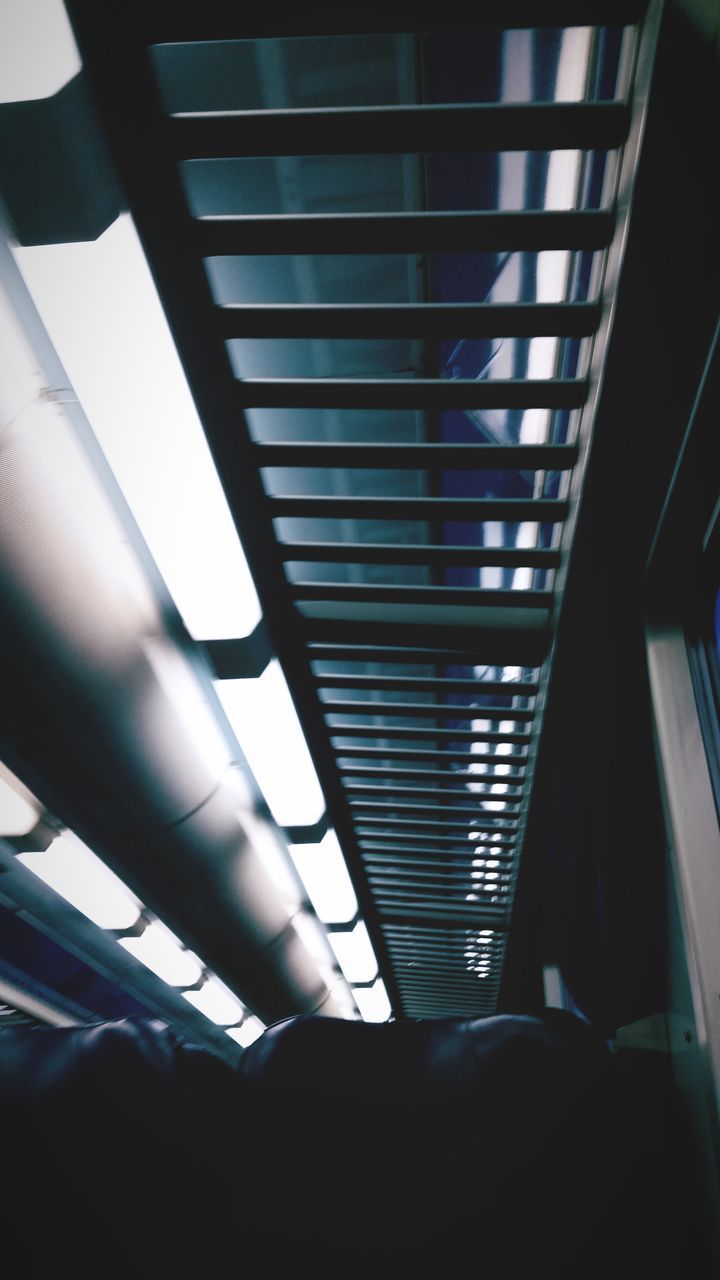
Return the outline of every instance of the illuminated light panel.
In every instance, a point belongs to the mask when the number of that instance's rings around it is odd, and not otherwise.
[[[216,977],[212,976],[208,978],[199,990],[182,992],[183,997],[200,1012],[211,1021],[217,1025],[224,1026],[238,1021],[245,1011],[244,1007],[237,997]]]
[[[73,906],[94,923],[103,929],[126,929],[132,927],[138,919],[142,905],[122,882],[93,852],[76,837],[68,832],[52,841],[44,852],[23,852],[18,855],[18,860]]]
[[[199,980],[203,971],[203,965],[194,954],[184,949],[172,933],[158,921],[149,924],[140,937],[120,938],[120,945],[150,970],[169,985],[176,986],[190,986]]]
[[[251,633],[262,615],[250,572],[132,219],[124,213],[96,241],[14,248],[13,253],[67,374],[151,553],[188,630],[197,639],[237,638]]]
[[[81,62],[62,0],[3,0],[0,4],[0,102],[36,100],[54,95],[80,70]]]
[[[12,837],[25,836],[36,826],[40,816],[40,810],[29,798],[13,786],[12,775],[0,765],[0,837]]]
[[[318,917],[325,923],[348,923],[358,911],[357,900],[335,832],[330,830],[319,844],[290,845],[290,853]]]
[[[215,681],[215,687],[232,728],[260,789],[277,823],[282,826],[311,825],[318,821],[325,809],[325,802],[295,708],[279,663],[273,659],[259,678]]]
[[[371,988],[357,988],[353,990],[353,995],[364,1021],[369,1022],[386,1022],[391,1013],[391,1008],[384,983],[379,978]]]
[[[250,1016],[245,1019],[239,1027],[231,1027],[227,1029],[226,1034],[244,1048],[248,1047],[263,1034],[265,1027],[263,1023],[255,1016]]]
[[[371,981],[376,975],[378,971],[377,961],[365,925],[361,920],[351,932],[329,932],[328,938],[340,966],[349,983]]]

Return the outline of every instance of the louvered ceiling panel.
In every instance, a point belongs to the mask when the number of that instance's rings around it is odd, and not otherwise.
[[[611,322],[652,57],[656,7],[628,4],[506,6],[483,27],[411,34],[390,5],[374,36],[354,31],[351,14],[295,17],[288,27],[233,5],[203,4],[189,17],[171,5],[149,3],[116,18],[88,0],[70,6],[102,114],[261,597],[268,626],[289,680],[395,1010],[408,1016],[489,1013],[496,1008],[561,599]],[[236,41],[237,81],[224,95],[212,85],[220,41]],[[233,647],[207,644],[222,676],[233,674]],[[566,80],[581,53],[586,62],[580,91],[568,92]],[[572,189],[560,198],[558,181],[570,163]],[[568,40],[565,24],[593,26]],[[171,81],[176,56],[187,79]]]

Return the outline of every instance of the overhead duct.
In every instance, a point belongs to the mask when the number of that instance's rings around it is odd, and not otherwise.
[[[0,695],[3,707],[0,754],[53,813],[76,832],[267,1022],[301,1011],[338,1012],[313,961],[303,945],[250,837],[256,819],[249,787],[211,705],[212,695],[170,629],[133,545],[133,538],[78,439],[61,402],[72,397],[5,244],[1,260],[0,322],[4,365],[0,406]]]

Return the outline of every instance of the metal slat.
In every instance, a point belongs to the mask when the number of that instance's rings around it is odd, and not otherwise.
[[[407,857],[402,853],[387,853],[383,855],[376,853],[369,855],[363,856],[363,866],[367,868],[375,867],[380,870],[388,866],[395,867],[400,871],[405,868],[422,870],[429,867],[445,872],[451,870],[467,876],[472,869],[473,858],[467,864],[466,868],[461,871],[452,859],[452,864],[449,857]],[[506,871],[512,869],[514,865],[514,858],[503,851],[498,857],[491,860],[499,862],[501,871]]]
[[[443,807],[432,804],[416,803],[400,800],[399,802],[383,803],[374,800],[364,801],[351,801],[350,806],[358,821],[366,821],[359,814],[360,810],[370,810],[369,817],[378,814],[386,814],[413,815],[440,814],[446,818],[454,813],[467,812],[469,816],[467,825],[471,825],[479,817],[514,819],[517,815],[506,810],[491,810],[479,809],[473,804],[460,808],[449,805]],[[417,789],[415,794],[422,795],[422,789]],[[452,825],[464,825],[457,822]]]
[[[250,8],[238,6],[225,0],[204,0],[201,5],[182,6],[175,0],[145,0],[140,10],[143,36],[148,43],[194,42],[317,36],[351,36],[386,33],[400,34],[415,31],[418,21],[417,6],[397,2],[366,10],[336,6],[298,7],[279,10],[271,6]],[[536,0],[504,0],[501,14],[494,6],[474,8],[469,23],[465,11],[428,11],[422,15],[422,31],[427,33],[488,28],[492,30],[519,28],[609,25],[624,25],[637,22],[646,9],[643,0],[551,0],[539,7]]]
[[[401,663],[406,667],[410,662],[406,648],[394,644],[374,644],[370,647],[365,644],[347,643],[340,644],[319,640],[310,640],[307,645],[307,656],[314,662],[325,660],[329,661],[365,663],[369,662],[386,664]],[[438,646],[432,648],[424,644],[422,649],[413,647],[412,662],[446,665],[474,666],[479,662],[478,650],[457,647],[451,648]],[[502,689],[520,694],[527,692],[528,684],[524,682],[502,683]],[[483,681],[478,678],[471,682],[472,689],[490,691],[497,682]],[[450,688],[444,681],[450,677],[427,677],[444,688]],[[327,673],[315,673],[317,679]],[[540,663],[523,665],[539,667]],[[384,677],[378,677],[378,687],[381,687],[380,682]],[[534,692],[537,692],[537,684],[533,681]],[[406,677],[413,680],[419,677]],[[419,654],[428,655],[419,658]]]
[[[372,813],[379,814],[386,813],[401,817],[406,810],[411,810],[423,816],[432,815],[439,817],[446,817],[471,815],[477,818],[500,817],[516,823],[522,818],[522,811],[513,807],[503,810],[486,810],[475,806],[450,804],[443,805],[421,804],[415,806],[411,800],[400,801],[386,805],[373,801],[352,801],[350,805],[352,811],[353,819],[362,822],[363,818],[357,811],[362,808],[372,808]]]
[[[395,920],[383,922],[383,935],[388,947],[396,950],[405,951],[411,948],[450,948],[453,954],[464,953],[465,949],[478,947],[480,938],[494,948],[504,951],[507,940],[504,930],[486,926],[441,926],[428,923],[417,925],[411,922]]]
[[[306,441],[302,442],[255,442],[252,451],[259,467],[284,467],[392,469],[523,470],[565,471],[571,469],[577,461],[577,447],[570,444],[524,444],[506,445],[486,443],[461,444],[449,443],[354,443]]]
[[[453,806],[470,809],[490,802],[503,804],[506,812],[514,812],[519,810],[519,803],[522,793],[513,794],[488,792],[478,793],[469,793],[459,790],[396,786],[386,787],[375,784],[362,785],[356,784],[347,784],[345,789],[350,797],[349,801],[351,809],[357,806],[369,807],[379,803],[378,798],[384,798],[383,803],[393,805],[397,796],[401,804],[406,797],[424,797],[433,801],[435,805],[443,805],[448,808]],[[353,795],[369,795],[372,799],[363,801],[353,799]]]
[[[401,959],[411,959],[415,956],[427,957],[428,961],[464,963],[466,959],[466,951],[474,949],[467,930],[422,931],[414,928],[403,931],[395,927],[383,929],[389,955]],[[480,948],[481,954],[487,954],[491,958],[500,958],[505,950],[505,938],[499,934],[482,940],[488,946]],[[460,934],[459,938],[454,938],[452,934]]]
[[[477,729],[464,730],[458,729],[425,728],[418,726],[409,727],[405,726],[395,727],[383,725],[355,725],[343,723],[327,726],[331,738],[366,738],[382,740],[393,738],[414,741],[422,740],[483,742],[490,743],[509,743],[528,746],[533,738],[528,733],[488,731]]]
[[[397,675],[382,675],[317,673],[315,677],[315,684],[321,688],[352,688],[377,690],[384,689],[402,692],[470,693],[479,696],[510,696],[534,697],[538,691],[538,685],[531,681],[505,682],[495,682],[476,679],[456,679],[449,677],[424,677]]]
[[[238,380],[236,384],[237,403],[239,408],[297,408],[434,410],[506,408],[520,410],[538,408],[569,410],[582,407],[587,398],[588,388],[585,379],[491,379],[387,378],[276,378]]]
[[[426,498],[404,497],[382,498],[337,496],[269,495],[267,501],[271,516],[306,517],[337,519],[430,520],[471,521],[475,522],[492,521],[558,523],[567,518],[568,504],[565,500],[534,498]],[[527,592],[511,592],[512,597],[531,595]]]
[[[445,883],[442,879],[429,876],[425,879],[409,879],[404,871],[401,878],[368,874],[368,881],[373,890],[387,896],[391,895],[419,902],[426,900],[439,902],[456,901],[458,905],[467,901],[466,892],[475,892],[471,882],[459,883]],[[487,893],[490,899],[501,897],[507,893],[508,886],[499,882],[494,883],[491,890],[483,885],[476,885],[477,893]]]
[[[357,746],[359,747],[335,747],[335,755],[340,758],[361,759],[413,760],[424,761],[455,762],[469,765],[476,763],[523,765],[527,762],[527,755],[516,753],[499,756],[495,753],[436,751],[427,749]]]
[[[437,949],[420,947],[416,948],[399,948],[389,945],[388,949],[392,958],[397,964],[410,966],[422,962],[423,968],[416,976],[423,977],[427,965],[427,971],[432,972],[438,969],[456,972],[464,970],[467,960],[462,951],[444,951]],[[489,949],[482,954],[489,959],[491,967],[501,963],[503,956],[503,948],[499,945],[496,950]]]
[[[432,567],[495,566],[508,568],[529,567],[547,570],[557,568],[561,561],[560,549],[538,548],[503,548],[476,546],[377,544],[370,543],[294,542],[278,541],[280,557],[287,562],[319,562],[352,564],[419,565]]]
[[[529,338],[547,336],[580,338],[592,335],[598,327],[601,311],[595,302],[566,303],[466,304],[462,303],[306,304],[263,303],[259,305],[228,303],[217,308],[216,327],[222,338],[427,339],[456,338],[459,334],[469,338]]]
[[[550,610],[554,599],[552,591],[532,590],[501,590],[476,587],[393,585],[371,583],[351,584],[339,582],[297,581],[289,584],[291,594],[295,600],[306,600],[372,602],[388,602],[394,604],[432,604],[467,605],[479,608],[490,607],[511,608],[541,608]],[[402,511],[397,518],[403,519]]]
[[[297,617],[302,626],[301,635],[306,644],[314,642],[336,643],[338,654],[345,643],[361,646],[363,662],[383,663],[389,639],[403,648],[405,664],[444,663],[538,668],[547,657],[551,638],[545,612],[538,610],[484,609],[481,617],[478,610],[465,610],[459,619],[454,611],[463,609],[457,606],[438,611],[443,619],[433,621],[406,615],[402,619],[391,612],[392,606],[377,605],[376,610],[386,610],[383,616],[367,619],[368,607],[351,618],[320,612],[321,606],[308,604]],[[416,648],[420,640],[433,648]],[[407,606],[408,613],[415,607]]]
[[[475,843],[469,836],[480,836],[477,844],[485,850],[488,836],[499,836],[503,839],[502,849],[514,849],[518,827],[490,827],[486,826],[470,827],[463,823],[435,822],[431,820],[398,818],[384,820],[378,817],[376,826],[358,823],[355,832],[360,849],[365,849],[365,840],[375,840],[386,842],[392,848],[399,842],[400,851],[405,848],[404,841],[427,840],[437,845],[455,846],[462,856],[473,859]],[[492,845],[496,841],[488,841]]]
[[[418,976],[424,976],[425,966],[429,972],[439,969],[457,972],[462,966],[463,970],[468,960],[461,951],[444,951],[437,949],[420,947],[416,948],[396,948],[389,943],[388,949],[392,959],[399,965],[410,965],[422,962],[423,970]],[[499,946],[496,950],[489,949],[482,954],[487,956],[492,967],[501,963],[503,956],[503,948]]]
[[[469,930],[491,929],[498,932],[506,932],[509,913],[504,905],[499,907],[487,904],[480,911],[477,904],[470,904],[474,907],[471,912],[460,914],[443,910],[434,911],[406,909],[399,911],[395,903],[388,903],[386,909],[379,913],[383,932],[388,925],[462,931]]]
[[[477,998],[481,1007],[492,998],[496,996],[501,974],[494,975],[490,972],[486,979],[469,973],[466,979],[454,981],[426,982],[421,978],[415,979],[402,974],[402,999],[411,998],[414,1009],[418,1007],[435,1009],[439,1016],[446,1016],[448,1012],[448,1000],[451,1007],[453,999],[457,1002],[454,1007],[461,1016],[468,1016],[468,993],[476,991],[480,992]],[[445,997],[442,1001],[432,998],[436,992]],[[423,998],[426,991],[428,999]]]
[[[516,836],[518,828],[517,823],[511,821],[501,822],[502,814],[497,814],[497,823],[494,814],[485,815],[494,821],[480,822],[481,815],[468,819],[436,818],[413,817],[413,812],[419,812],[408,805],[409,813],[395,817],[371,814],[367,816],[354,815],[356,833],[373,836],[380,833],[374,829],[381,828],[392,836],[398,833],[396,829],[408,831],[413,835],[411,828],[434,831],[454,830],[471,833]]]
[[[466,841],[464,843],[459,837],[447,836],[434,836],[432,844],[408,846],[403,840],[421,840],[430,838],[429,832],[419,833],[405,837],[396,834],[384,836],[376,832],[371,838],[362,841],[360,847],[364,853],[401,853],[405,851],[409,853],[447,854],[473,855],[473,845]],[[493,850],[497,848],[512,851],[516,849],[515,841],[501,839],[491,842]],[[482,841],[477,841],[479,848],[486,848]]]
[[[385,777],[391,782],[397,779],[422,781],[436,779],[450,781],[478,783],[480,785],[487,783],[500,782],[517,786],[522,784],[524,777],[523,773],[508,774],[466,774],[450,770],[387,768],[370,765],[365,767],[355,766],[341,766],[338,771],[342,778],[348,777],[369,776],[381,778]],[[503,757],[493,757],[494,762],[498,763]]]
[[[394,917],[401,913],[402,918],[427,921],[461,923],[486,919],[504,919],[508,911],[508,903],[478,905],[472,902],[460,904],[447,899],[437,904],[430,898],[418,898],[409,903],[402,895],[390,891],[376,895],[377,906],[381,920],[390,915]]]
[[[363,864],[370,878],[378,878],[379,883],[384,877],[393,880],[400,876],[408,889],[412,890],[415,885],[436,884],[443,889],[454,890],[459,887],[463,890],[469,885],[471,889],[480,887],[483,892],[495,891],[495,886],[505,887],[510,880],[511,868],[502,865],[481,875],[474,873],[470,865],[460,866],[451,864],[443,865],[429,860],[424,864],[415,865],[403,862],[393,863],[374,863],[368,860]]]
[[[419,958],[425,958],[430,965],[446,963],[455,965],[464,964],[466,960],[465,951],[468,949],[465,942],[460,945],[456,945],[411,941],[410,939],[404,943],[395,943],[386,931],[386,941],[391,957],[401,962]],[[504,950],[502,942],[498,940],[482,950],[481,954],[487,955],[492,960],[501,958]]]
[[[554,211],[446,211],[370,213],[241,215],[205,216],[195,222],[192,235],[198,252],[207,257],[255,254],[328,254],[466,252],[569,250],[592,250],[607,247],[612,237],[616,217],[612,210]]]
[[[176,114],[168,118],[166,135],[169,151],[179,160],[261,156],[366,155],[439,152],[443,153],[515,150],[609,150],[621,146],[627,136],[631,112],[624,102],[535,102],[410,105],[353,107],[318,107]]]
[[[323,712],[326,716],[330,714],[346,714],[383,717],[428,718],[466,720],[483,718],[493,720],[509,719],[518,722],[532,722],[535,713],[531,710],[520,708],[516,709],[500,708],[487,705],[471,705],[432,703],[415,703],[347,700],[331,701],[321,700]]]

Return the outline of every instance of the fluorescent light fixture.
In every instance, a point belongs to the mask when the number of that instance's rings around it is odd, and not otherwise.
[[[215,686],[229,721],[260,789],[277,823],[282,826],[313,825],[324,812],[325,802],[285,678],[277,660],[272,660],[259,678],[216,681]]]
[[[54,94],[80,70],[81,62],[64,5],[60,0],[0,0],[0,102],[24,101],[48,97]]]
[[[327,935],[325,931],[315,918],[305,911],[300,911],[292,918],[292,923],[306,950],[323,970],[322,976],[328,987],[332,982],[332,975],[327,970],[332,961]]]
[[[25,836],[36,826],[40,816],[40,809],[31,796],[14,777],[11,773],[0,764],[0,837],[12,837]]]
[[[174,986],[188,986],[197,982],[201,977],[203,966],[198,957],[183,948],[175,936],[159,921],[153,921],[144,931],[140,937],[120,938],[120,945],[160,978],[168,984]]]
[[[182,992],[184,998],[206,1017],[217,1025],[224,1026],[238,1021],[245,1011],[244,1007],[238,999],[217,977],[210,976],[199,990]]]
[[[264,1024],[255,1016],[251,1016],[246,1018],[239,1027],[232,1027],[226,1030],[226,1034],[245,1049],[261,1036],[265,1028]]]
[[[371,988],[357,988],[352,991],[364,1021],[369,1022],[386,1022],[391,1013],[391,1009],[385,986],[381,979],[378,979]]]
[[[290,853],[318,917],[325,923],[348,923],[358,911],[357,900],[335,831],[328,831],[322,841],[316,844],[290,845]]]
[[[327,937],[346,978],[350,983],[371,981],[377,974],[378,966],[364,922],[360,921],[351,932],[329,932]]]
[[[52,841],[44,852],[19,853],[18,860],[95,924],[104,929],[127,929],[136,923],[142,906],[137,899],[115,874],[85,845],[69,831]]]
[[[131,217],[124,213],[94,242],[14,248],[14,255],[51,339],[142,534],[191,635],[199,639],[241,637],[251,632],[261,617],[257,595],[174,343]]]

